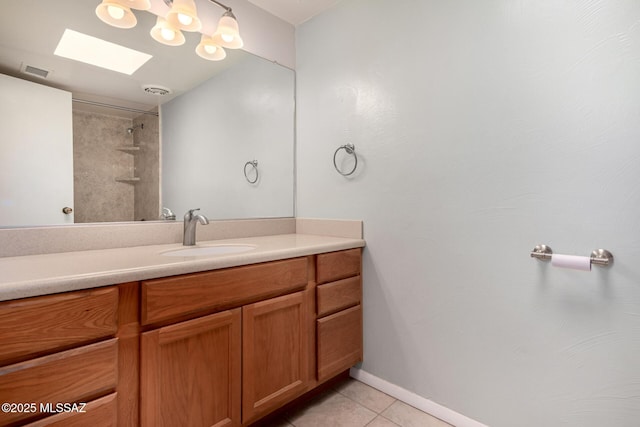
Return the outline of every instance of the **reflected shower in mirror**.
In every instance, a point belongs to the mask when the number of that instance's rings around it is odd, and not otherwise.
[[[80,223],[155,220],[159,218],[160,206],[159,177],[159,120],[157,114],[135,114],[133,118],[113,115],[113,109],[103,108],[104,112],[82,110],[83,104],[74,102],[73,115],[74,212],[74,223]]]
[[[294,108],[294,71],[240,50],[229,50],[225,61],[205,61],[193,53],[201,35],[187,33],[185,46],[177,48],[160,45],[148,35],[156,17],[150,12],[136,13],[139,25],[129,30],[117,29],[103,23],[95,16],[96,2],[23,0],[6,4],[4,16],[21,16],[21,20],[6,20],[0,28],[0,65],[2,97],[0,111],[15,111],[18,104],[25,114],[19,118],[2,117],[17,126],[11,131],[6,127],[1,143],[0,154],[13,167],[0,173],[0,227],[11,227],[159,219],[163,207],[169,207],[180,219],[187,208],[200,207],[213,219],[293,217]],[[130,76],[52,55],[66,28],[150,54],[152,58]],[[11,78],[37,86],[61,89],[60,100],[52,101],[14,83]],[[242,171],[246,160],[260,159],[260,180],[252,186],[246,180]],[[71,98],[134,109],[134,113],[71,102]],[[142,89],[145,85],[172,90],[162,97]],[[7,85],[20,103],[7,105]],[[55,148],[51,145],[63,140],[70,142]],[[63,208],[73,208],[71,213],[62,213]],[[34,167],[29,160],[40,160]],[[30,98],[35,106],[23,101]]]

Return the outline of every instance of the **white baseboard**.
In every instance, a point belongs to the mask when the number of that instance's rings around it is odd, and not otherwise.
[[[355,368],[351,368],[350,373],[351,377],[383,392],[405,403],[457,427],[487,427],[487,426],[432,401],[386,381],[367,372],[361,369]]]

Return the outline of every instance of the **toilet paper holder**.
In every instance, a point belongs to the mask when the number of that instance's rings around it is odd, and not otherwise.
[[[613,257],[612,253],[607,250],[603,249],[598,249],[593,251],[590,256],[591,264],[601,266],[608,266],[612,265],[613,261]],[[531,251],[530,256],[539,260],[550,261],[553,253],[552,249],[546,245],[542,244],[538,245]]]

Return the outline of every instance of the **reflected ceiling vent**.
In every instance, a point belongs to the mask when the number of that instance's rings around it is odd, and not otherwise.
[[[21,67],[21,72],[34,76],[45,79],[47,78],[50,72],[50,71],[39,68],[25,64],[23,63]]]
[[[145,92],[154,95],[160,96],[164,96],[172,93],[172,91],[168,88],[156,85],[144,85],[142,87]]]

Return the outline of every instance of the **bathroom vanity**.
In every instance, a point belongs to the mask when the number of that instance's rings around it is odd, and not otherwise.
[[[152,267],[151,256],[140,258],[144,268],[131,268],[90,276],[91,289],[82,289],[81,280],[52,280],[49,290],[67,286],[74,287],[64,292],[0,301],[0,402],[11,404],[0,413],[0,425],[63,426],[245,426],[254,422],[346,370],[362,359],[362,295],[361,262],[362,240],[293,235],[258,237],[255,251],[220,257],[188,257],[170,262],[158,257],[158,265]],[[108,285],[98,284],[109,277],[132,277],[137,279]],[[196,271],[171,275],[162,272],[185,270]],[[136,248],[136,251],[157,251],[158,247]],[[267,242],[280,239],[275,251]],[[286,249],[286,240],[298,247]],[[46,289],[45,284],[38,282],[38,289]]]

